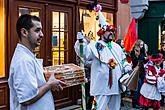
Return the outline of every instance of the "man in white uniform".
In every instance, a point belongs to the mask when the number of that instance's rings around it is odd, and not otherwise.
[[[58,90],[63,90],[62,85],[66,83],[60,81],[60,80],[55,79],[53,74],[51,75],[49,80],[46,83],[43,73],[42,59],[37,59],[34,54],[33,51],[37,46],[40,46],[41,41],[43,37],[41,21],[38,17],[29,15],[23,15],[18,19],[16,27],[19,39],[20,40],[16,47],[11,63],[10,68],[10,73],[8,81],[9,82],[10,94],[10,110],[53,110],[55,109],[53,97],[51,91],[50,91],[52,88],[58,91]]]
[[[77,55],[80,56],[80,45],[79,41],[83,39],[84,59],[87,60],[92,60],[91,69],[91,79],[90,90],[90,94],[96,98],[97,108],[95,109],[100,110],[105,110],[107,106],[109,110],[119,110],[120,108],[120,103],[121,99],[119,87],[118,80],[122,74],[124,65],[128,64],[125,60],[125,55],[122,50],[122,49],[119,45],[112,41],[112,39],[114,32],[114,27],[103,21],[102,18],[102,14],[103,13],[99,12],[99,21],[101,18],[102,22],[101,23],[101,29],[96,33],[100,36],[100,40],[95,42],[92,42],[88,44],[84,38],[83,34],[80,32],[77,33],[77,40],[74,47]],[[126,71],[131,70],[131,66],[125,66],[128,67]]]

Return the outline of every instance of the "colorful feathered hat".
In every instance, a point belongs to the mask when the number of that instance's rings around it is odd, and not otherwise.
[[[153,62],[158,62],[162,60],[163,56],[161,53],[156,53],[158,54],[154,54],[150,56],[149,55],[149,60]]]
[[[100,36],[104,34],[106,30],[107,31],[110,31],[114,33],[115,31],[114,26],[109,24],[110,23],[106,22],[106,20],[103,15],[101,11],[102,10],[102,6],[99,4],[97,4],[94,8],[95,11],[98,12],[98,17],[100,30],[97,32],[97,35]]]

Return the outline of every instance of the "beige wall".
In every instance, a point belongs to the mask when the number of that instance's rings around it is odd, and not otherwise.
[[[121,0],[118,0],[118,5],[117,20],[117,40],[119,38],[123,38],[125,35],[127,31],[128,27],[130,23],[130,16],[131,18],[130,11],[130,0],[129,1],[129,3],[125,4],[123,4],[119,1]]]

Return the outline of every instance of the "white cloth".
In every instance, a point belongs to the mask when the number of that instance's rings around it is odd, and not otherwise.
[[[146,98],[153,100],[161,100],[161,95],[155,85],[147,84],[149,83],[144,83],[141,88],[140,93]]]
[[[155,65],[154,67],[156,70],[156,75],[154,75],[153,74],[149,69],[148,72],[145,77],[147,82],[144,83],[141,88],[140,93],[146,98],[153,100],[161,100],[161,95],[156,86],[156,76],[158,76],[159,72],[160,72],[160,68],[157,68]]]
[[[44,84],[46,83],[43,73],[43,68],[42,64],[43,60],[41,59],[37,59],[33,53],[28,49],[24,46],[20,44],[17,44],[11,63],[10,68],[10,73],[8,81],[10,90],[10,110],[54,110],[55,107],[54,106],[53,95],[52,97],[51,91],[49,91],[44,95],[39,100],[32,104],[27,106],[24,106],[20,104],[31,99],[37,95],[39,90],[38,88]]]
[[[158,77],[157,84],[158,91],[162,93],[162,95],[164,95],[165,97],[165,75],[164,73],[163,77]]]
[[[87,60],[92,60],[91,69],[91,78],[90,93],[92,96],[103,95],[116,95],[120,93],[119,91],[118,80],[119,79],[121,75],[123,70],[122,69],[122,60],[125,59],[125,55],[122,50],[122,49],[119,45],[114,42],[111,42],[112,46],[112,49],[110,50],[107,45],[106,43],[101,40],[96,42],[93,42],[88,45],[87,46],[87,41],[86,43],[84,39],[83,47],[84,51],[84,59]],[[109,59],[113,59],[112,58],[118,63],[119,63],[112,71],[113,79],[112,84],[113,82],[111,89],[110,89],[108,84],[109,78],[109,68],[107,62],[108,64]],[[101,52],[100,50],[100,55],[101,65],[99,62],[99,56],[96,48],[96,44],[97,42],[102,44],[104,47],[104,48]],[[77,55],[80,56],[79,43],[77,40],[74,47]],[[115,59],[114,57],[115,55]]]
[[[106,110],[107,107],[108,109],[109,110],[120,110],[121,96],[119,95],[104,96],[100,95],[102,96],[96,96],[97,110]]]

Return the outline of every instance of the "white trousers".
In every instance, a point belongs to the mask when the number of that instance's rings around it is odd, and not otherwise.
[[[106,110],[107,107],[108,109],[109,110],[120,110],[121,97],[120,93],[119,95],[100,95],[95,97],[96,99],[97,106],[97,110]]]

